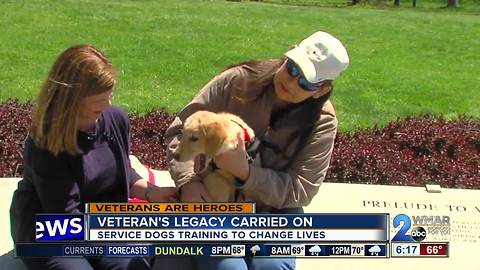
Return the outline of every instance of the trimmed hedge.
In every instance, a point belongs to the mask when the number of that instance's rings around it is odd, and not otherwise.
[[[326,181],[335,182],[420,186],[427,184],[438,184],[442,187],[480,189],[480,120],[466,116],[461,116],[454,120],[448,120],[440,116],[422,115],[394,121],[383,127],[379,127],[347,133],[338,133]],[[12,100],[0,105],[0,177],[22,177],[22,145],[27,133],[30,122],[31,105]],[[163,111],[158,111],[139,116],[132,116],[132,152],[143,162],[156,169],[165,169],[167,165],[165,160],[166,146],[162,136],[175,117]]]
[[[333,182],[363,183],[416,186],[423,186],[427,184],[438,184],[443,187],[480,189],[480,120],[464,116],[451,121],[438,116],[422,115],[422,116],[396,120],[383,127],[377,127],[348,134],[337,134],[334,151],[327,179]]]

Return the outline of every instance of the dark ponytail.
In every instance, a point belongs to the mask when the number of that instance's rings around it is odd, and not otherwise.
[[[289,160],[288,164],[283,168],[286,168],[290,166],[294,157],[306,146],[309,136],[311,136],[315,127],[321,116],[324,104],[328,101],[332,92],[331,91],[326,94],[316,99],[314,98],[310,98],[301,103],[297,104],[288,110],[281,111],[274,115],[273,115],[269,126],[274,130],[286,125],[291,126],[298,126],[298,130],[292,133],[286,141],[290,143],[283,149],[277,149],[284,158]],[[295,149],[291,155],[287,155],[284,151],[293,143],[297,143]]]

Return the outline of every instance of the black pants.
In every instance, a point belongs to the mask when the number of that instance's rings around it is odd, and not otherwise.
[[[131,270],[144,270],[151,269],[147,259],[141,258],[114,258],[110,257],[88,258],[76,258],[54,257],[47,258],[22,258],[23,263],[24,262],[28,269],[35,270],[95,270]]]

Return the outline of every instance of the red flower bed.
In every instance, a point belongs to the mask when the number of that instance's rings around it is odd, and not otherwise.
[[[7,177],[20,176],[23,174],[22,165],[22,149],[23,143],[28,133],[28,128],[31,122],[31,111],[32,105],[29,103],[21,103],[10,100],[5,103],[0,104],[0,177]]]
[[[377,127],[350,133],[338,133],[330,167],[326,181],[333,182],[364,183],[395,185],[422,186],[428,183],[441,185],[443,187],[480,189],[480,120],[464,116],[450,122],[443,117],[424,116],[399,119],[381,128]],[[22,173],[22,145],[30,123],[31,104],[23,104],[16,101],[8,101],[0,105],[0,177],[20,177]],[[163,111],[157,111],[141,116],[132,116],[132,152],[143,162],[156,169],[166,169],[165,154],[166,146],[163,140],[164,133],[175,117]]]
[[[164,141],[164,134],[167,129],[174,119],[174,117],[163,111],[157,111],[155,112],[151,112],[143,116],[133,116],[131,122],[132,130],[131,128],[132,136],[132,153],[139,158],[141,162],[155,169],[167,169],[166,156],[166,148],[167,146]]]
[[[347,134],[337,134],[333,156],[327,177],[328,181],[338,182],[384,184],[397,185],[420,186],[427,184],[438,184],[443,187],[480,189],[480,120],[464,116],[452,121],[448,121],[444,118],[425,115],[418,117],[411,117],[394,121],[382,128],[375,127],[370,129]]]

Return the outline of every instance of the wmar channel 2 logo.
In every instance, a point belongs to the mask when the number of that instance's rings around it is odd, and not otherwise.
[[[67,240],[72,241],[72,240],[83,241],[85,234],[85,219],[83,214],[36,214],[36,241],[63,241]]]
[[[395,216],[393,223],[393,228],[400,228],[391,241],[412,242],[420,242],[426,239],[428,233],[432,235],[438,234],[445,235],[450,234],[450,216],[432,216],[434,215],[426,216],[427,215],[419,216],[414,216],[413,215],[411,219],[407,214],[400,214]],[[414,222],[414,227],[412,227],[412,219]],[[407,234],[411,227],[410,234]]]

